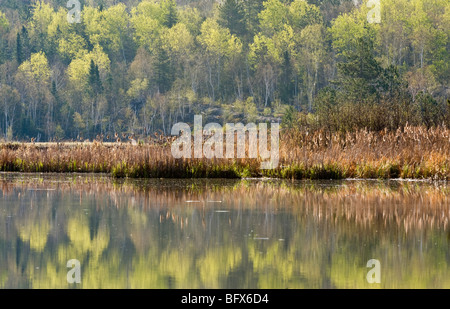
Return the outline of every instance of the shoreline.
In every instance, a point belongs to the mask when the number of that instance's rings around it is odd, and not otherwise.
[[[310,179],[306,178],[300,179],[293,179],[270,177],[253,177],[231,178],[222,178],[218,177],[212,178],[167,178],[163,177],[145,178],[140,178],[126,177],[118,178],[108,173],[82,172],[32,172],[10,171],[0,171],[0,176],[23,176],[27,177],[38,176],[45,176],[49,177],[58,176],[90,177],[90,176],[94,177],[111,179],[116,180],[122,179],[137,180],[185,180],[189,179],[196,180],[234,180],[257,181],[284,181],[288,180],[301,181],[314,181],[321,182],[333,181],[331,182],[340,181],[344,181],[348,182],[353,181],[357,182],[360,181],[372,181],[376,182],[380,181],[407,182],[439,183],[450,183],[450,180],[436,180],[429,178],[413,179],[415,178],[354,178],[324,179],[326,178]]]
[[[440,127],[427,129],[423,127],[406,127],[393,132],[369,132],[365,130],[349,133],[331,133],[322,131],[294,130],[283,133],[280,139],[278,168],[265,170],[260,169],[262,160],[253,158],[235,159],[183,159],[175,159],[171,152],[170,143],[158,144],[148,143],[140,139],[138,144],[124,143],[106,143],[99,141],[88,142],[26,143],[17,142],[9,143],[0,143],[0,172],[65,173],[83,173],[106,174],[116,178],[223,178],[234,179],[257,178],[326,180],[357,179],[399,179],[405,181],[423,181],[450,180],[450,129]]]

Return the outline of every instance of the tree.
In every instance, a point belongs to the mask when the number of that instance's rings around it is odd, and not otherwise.
[[[235,35],[239,37],[243,37],[247,32],[246,25],[246,18],[245,14],[244,7],[242,0],[226,0],[219,8],[219,23],[221,26],[229,29],[230,33]]]
[[[306,0],[295,0],[290,4],[289,9],[289,20],[291,25],[296,29],[300,30],[304,28],[309,25],[319,24],[323,24],[323,18],[321,12],[319,8],[313,4],[309,4]]]
[[[155,72],[156,83],[159,93],[163,94],[170,90],[170,89],[175,77],[174,67],[172,62],[166,50],[162,48],[158,48],[157,53],[156,51]]]
[[[337,64],[340,76],[339,83],[347,98],[351,100],[356,101],[363,99],[368,99],[377,94],[376,83],[380,73],[381,73],[381,68],[379,64],[373,56],[373,42],[370,37],[360,37],[356,43],[354,48],[350,51],[346,52],[345,60]]]
[[[205,59],[207,71],[205,76],[207,81],[209,94],[212,101],[214,102],[216,98],[216,94],[221,88],[222,73],[223,67],[227,60],[233,58],[233,56],[240,54],[242,50],[242,42],[234,35],[230,34],[229,30],[221,27],[214,19],[209,18],[205,20],[201,27],[201,33],[198,39],[200,43],[205,50]]]
[[[282,31],[288,21],[288,8],[279,0],[268,0],[263,3],[265,9],[261,11],[258,16],[259,18],[261,30],[264,35],[270,36],[277,32]]]
[[[21,31],[17,33],[16,40],[16,59],[19,65],[25,60],[29,59],[30,56],[32,51],[30,40],[28,35],[28,31],[26,27],[22,25]]]
[[[0,34],[3,34],[9,30],[9,22],[4,13],[0,11]]]
[[[67,70],[69,77],[70,81],[75,84],[76,87],[81,90],[87,89],[88,84],[89,80],[89,72],[92,60],[98,68],[99,74],[101,79],[105,79],[110,70],[110,64],[111,62],[108,56],[103,50],[101,46],[96,45],[92,51],[86,54],[81,53],[76,59],[72,60]]]
[[[47,34],[49,25],[51,23],[54,12],[54,10],[51,5],[41,0],[37,0],[33,7],[32,23],[31,21],[33,31],[40,33],[44,33]]]
[[[91,89],[91,93],[94,97],[98,95],[102,92],[102,83],[100,77],[99,69],[98,65],[96,65],[93,59],[91,59],[89,71],[89,75],[88,79],[89,81],[89,85]]]
[[[107,40],[107,45],[104,47],[110,49],[114,52],[119,53],[122,57],[123,61],[127,62],[127,57],[125,51],[125,45],[128,40],[129,33],[128,32],[128,27],[130,19],[124,4],[120,3],[107,9],[106,11],[102,12],[104,17],[104,25],[106,32],[103,38]]]
[[[30,104],[28,106],[28,112],[30,113],[32,121],[38,125],[44,125],[43,121],[45,120],[45,131],[47,138],[50,134],[53,120],[52,116],[53,108],[53,103],[50,97],[50,91],[49,91],[51,72],[47,57],[43,52],[31,54],[30,59],[22,63],[19,68],[17,77],[21,82],[25,91],[26,97]]]
[[[5,35],[9,32],[9,22],[5,15],[0,11],[0,64],[4,62],[5,59],[6,61],[6,52],[6,40],[3,39]]]
[[[324,127],[327,127],[330,132],[333,130],[339,130],[339,124],[337,120],[334,116],[337,112],[336,108],[337,106],[337,97],[336,90],[330,87],[325,87],[320,90],[317,95],[314,101],[314,109],[319,121],[320,125]]]
[[[30,37],[33,45],[36,51],[44,51],[48,54],[52,53],[50,49],[51,40],[48,39],[48,31],[54,15],[54,10],[51,5],[41,0],[38,0],[33,6],[33,13],[31,21],[30,33],[31,35]]]
[[[362,6],[360,10],[353,10],[351,13],[339,15],[333,22],[329,31],[331,35],[332,42],[332,46],[338,58],[345,57],[352,53],[354,54],[357,47],[358,49],[358,42],[363,38],[367,38],[375,42],[376,33],[376,28],[367,22],[367,18]]]
[[[13,130],[16,126],[15,120],[16,120],[18,115],[20,111],[20,97],[19,92],[15,89],[7,85],[2,85],[0,88],[0,109],[3,115],[0,119],[0,127],[5,139],[8,139],[8,130]]]
[[[303,80],[305,81],[308,101],[308,111],[311,112],[313,104],[313,99],[319,79],[319,70],[320,66],[323,61],[326,54],[325,51],[325,38],[323,26],[320,24],[313,24],[305,27],[300,33],[300,43],[298,44],[300,48],[299,53],[299,63],[304,74]]]
[[[419,57],[414,57],[414,64],[418,63],[421,69],[425,64],[425,56],[427,48],[429,45],[433,35],[433,28],[430,22],[427,14],[424,10],[423,5],[423,0],[414,0],[413,3],[414,8],[410,15],[412,15],[410,20],[412,28],[411,39],[412,37],[412,43],[414,50],[414,55]]]
[[[106,105],[105,98],[103,94],[103,83],[110,71],[110,60],[101,47],[97,44],[91,52],[73,60],[68,67],[68,71],[70,83],[73,88],[73,95],[79,98],[82,104],[76,100],[72,102],[72,106],[73,110],[78,112],[83,115],[86,122],[84,127],[89,135],[95,136],[94,131],[99,129],[100,124],[106,109]]]
[[[66,37],[62,37],[62,38],[58,40],[57,47],[58,52],[62,59],[70,63],[70,61],[78,57],[82,57],[84,55],[88,53],[88,49],[87,43],[83,37],[75,33],[69,33]]]
[[[264,9],[263,5],[264,1],[258,0],[245,0],[243,2],[246,24],[246,29],[248,33],[246,41],[251,41],[254,35],[258,33],[260,29],[259,28],[259,13]]]
[[[130,20],[132,26],[134,30],[134,39],[138,46],[142,46],[153,52],[159,44],[160,35],[162,27],[159,21],[160,17],[160,7],[156,3],[149,1],[141,1],[132,11],[132,15]]]
[[[425,92],[420,92],[417,96],[415,102],[419,108],[420,116],[424,124],[429,128],[432,126],[440,124],[443,119],[444,121],[444,114],[442,109],[437,102],[429,93]]]
[[[383,22],[378,25],[380,29],[378,34],[377,39],[381,55],[381,62],[385,67],[389,65],[402,65],[408,58],[408,53],[410,42],[408,37],[410,28],[407,24],[408,17],[411,13],[411,1],[407,0],[387,0],[383,2],[383,8],[381,12],[381,18]]]
[[[22,62],[22,45],[20,33],[18,31],[16,38],[16,59],[18,64],[20,65]]]
[[[173,78],[177,77],[180,79],[185,79],[186,82],[189,81],[189,77],[193,66],[193,60],[194,38],[189,31],[185,24],[180,22],[171,28],[164,31],[162,35],[162,44],[161,48],[165,51],[168,57],[171,61],[173,72]]]
[[[363,125],[375,129],[400,125],[408,120],[415,124],[423,123],[432,117],[422,117],[418,102],[429,100],[419,93],[429,93],[438,105],[447,100],[450,75],[449,39],[450,5],[448,0],[382,0],[381,23],[377,24],[368,22],[368,1],[336,0],[196,0],[192,1],[162,0],[84,1],[81,24],[67,23],[66,0],[2,0],[0,4],[0,88],[18,92],[20,99],[15,111],[13,125],[9,131],[16,137],[34,136],[42,140],[54,137],[56,133],[72,137],[79,128],[87,138],[102,132],[145,130],[163,128],[167,131],[173,123],[201,112],[209,116],[220,116],[220,108],[225,105],[232,115],[235,101],[244,106],[250,97],[249,114],[253,120],[263,108],[265,117],[276,117],[284,112],[286,104],[314,113],[325,113],[317,110],[316,100],[324,100],[322,89],[327,86],[333,89],[333,128],[345,130]],[[0,107],[0,129],[2,137],[12,122],[11,109],[6,112]],[[310,115],[307,123],[315,123],[316,115]]]
[[[276,91],[276,86],[281,75],[283,80],[279,84],[283,84],[282,88],[287,86],[287,89],[282,90],[281,94],[286,103],[288,103],[289,89],[293,78],[291,72],[292,57],[294,52],[294,29],[288,24],[284,24],[281,28],[272,22],[277,12],[281,14],[287,13],[287,7],[282,10],[277,6],[282,3],[275,2],[274,4],[265,4],[266,9],[260,13],[261,27],[264,31],[255,35],[253,42],[250,46],[248,56],[250,66],[254,70],[257,83],[259,83],[259,93],[266,108],[270,102],[275,100]]]
[[[164,27],[171,28],[176,25],[178,21],[178,17],[177,8],[175,0],[163,0],[160,5],[161,5],[162,18],[161,23]]]

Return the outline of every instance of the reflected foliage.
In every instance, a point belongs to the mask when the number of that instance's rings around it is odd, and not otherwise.
[[[0,288],[283,288],[449,288],[450,200],[448,183],[384,181],[311,181],[293,182],[273,180],[113,180],[99,176],[0,174]],[[82,284],[68,284],[66,262],[74,258],[81,262]],[[381,260],[381,284],[368,284],[366,262],[373,258]]]

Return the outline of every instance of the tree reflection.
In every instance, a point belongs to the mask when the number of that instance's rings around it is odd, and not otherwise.
[[[449,252],[449,186],[445,183],[358,181],[314,182],[199,180],[123,180],[118,183],[103,177],[68,175],[28,176],[0,174],[0,287],[5,288],[375,288],[450,288]],[[369,285],[366,280],[367,261],[373,258],[381,260],[382,284]],[[66,280],[66,262],[71,259],[80,260],[82,267],[82,283],[69,285]]]

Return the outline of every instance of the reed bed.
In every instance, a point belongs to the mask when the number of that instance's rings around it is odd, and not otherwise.
[[[306,129],[286,130],[281,132],[279,156],[280,160],[277,168],[270,170],[260,170],[262,159],[176,159],[172,156],[170,142],[159,144],[141,142],[137,143],[104,143],[99,141],[74,143],[0,143],[0,171],[17,172],[96,173],[106,173],[116,177],[145,178],[227,178],[268,177],[290,179],[396,178],[450,180],[450,129],[443,126],[430,128],[406,126],[395,131],[372,132],[367,130],[343,133],[331,133],[324,130],[311,131]]]

